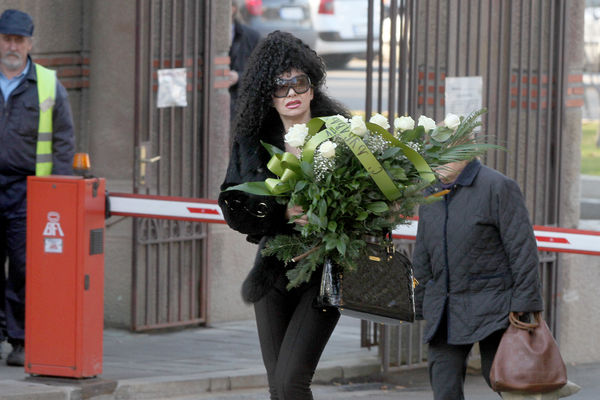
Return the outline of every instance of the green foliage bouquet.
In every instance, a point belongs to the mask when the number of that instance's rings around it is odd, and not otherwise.
[[[278,235],[268,242],[262,254],[275,256],[286,263],[289,289],[309,280],[312,273],[327,258],[345,269],[353,269],[366,247],[365,236],[382,238],[413,214],[418,204],[435,200],[424,196],[423,189],[435,181],[434,168],[454,161],[469,160],[495,146],[476,142],[472,134],[474,129],[481,124],[478,117],[486,110],[480,110],[466,117],[449,114],[439,127],[431,118],[421,116],[417,123],[409,116],[396,118],[392,130],[385,115],[375,114],[367,123],[358,115],[349,120],[341,116],[316,117],[307,124],[294,125],[285,136],[286,142],[300,151],[300,157],[263,142],[272,157],[267,167],[279,178],[270,178],[262,182],[250,182],[228,188],[227,190],[241,190],[255,194],[276,196],[291,206],[301,206],[308,221],[305,225],[295,224],[300,235]]]

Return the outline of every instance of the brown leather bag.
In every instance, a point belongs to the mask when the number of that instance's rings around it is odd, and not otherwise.
[[[490,371],[490,379],[492,387],[495,391],[504,392],[516,391],[530,393],[544,393],[559,389],[567,383],[567,377],[566,368],[559,351],[558,346],[551,333],[546,323],[541,317],[540,313],[534,313],[536,322],[532,323],[527,323],[519,320],[512,311],[509,315],[510,324],[502,337]]]

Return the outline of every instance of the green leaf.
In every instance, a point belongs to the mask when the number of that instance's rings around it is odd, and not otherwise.
[[[328,231],[333,232],[335,232],[338,225],[336,221],[332,220],[331,219],[328,223],[327,227]]]
[[[301,168],[304,175],[309,178],[314,178],[314,173],[312,164],[305,161],[302,161],[301,164]]]
[[[366,220],[369,214],[365,211],[361,211],[357,216],[356,220],[358,221],[362,221]]]
[[[425,133],[424,127],[419,125],[415,128],[414,129],[405,131],[401,133],[400,138],[403,142],[411,142],[416,140],[422,137]]]
[[[379,202],[370,203],[366,205],[367,209],[373,212],[379,213],[384,212],[389,210],[387,203],[383,201],[379,201]]]
[[[431,132],[430,136],[438,142],[443,143],[445,142],[453,135],[454,131],[446,127],[437,127]]]
[[[303,190],[308,184],[308,182],[304,180],[299,180],[298,182],[297,180],[295,187],[294,186],[294,191],[298,192]]]
[[[269,153],[272,156],[276,154],[282,154],[285,152],[284,151],[275,146],[261,140],[261,143],[266,149]]]
[[[337,249],[341,256],[345,256],[346,250],[346,242],[342,240],[339,240],[336,246]]]
[[[393,146],[388,148],[382,153],[381,160],[386,160],[397,155],[398,153],[403,154],[401,149],[398,147]]]
[[[322,198],[319,202],[319,215],[322,217],[327,215],[327,202],[323,199]]]
[[[264,181],[260,182],[248,182],[226,188],[224,191],[230,191],[234,190],[243,191],[247,193],[258,195],[271,196],[275,196],[271,192],[266,186]]]

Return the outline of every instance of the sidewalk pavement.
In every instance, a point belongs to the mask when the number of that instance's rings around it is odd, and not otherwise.
[[[97,378],[82,379],[30,376],[21,369],[4,365],[9,346],[5,343],[0,364],[0,400],[67,400],[92,399],[96,400],[223,398],[225,392],[233,393],[243,390],[251,391],[242,398],[268,399],[266,374],[262,362],[254,320],[216,324],[210,327],[192,328],[162,333],[132,333],[124,330],[106,329],[104,333],[103,373]],[[316,398],[353,398],[360,395],[331,394],[335,391],[343,392],[344,388],[319,385],[319,383],[362,381],[367,377],[377,376],[380,370],[377,346],[371,349],[360,348],[360,320],[343,316],[323,354],[314,379]],[[571,397],[575,400],[600,399],[600,363],[569,367],[570,379],[583,387],[581,392]],[[421,371],[403,371],[394,382],[399,388],[393,396],[404,399],[421,399],[432,398],[425,373]],[[467,378],[466,392],[474,394],[476,399],[498,399],[496,395],[488,389],[480,376],[472,375]]]

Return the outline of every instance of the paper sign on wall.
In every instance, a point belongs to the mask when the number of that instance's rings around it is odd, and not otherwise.
[[[177,68],[175,69],[162,69],[157,71],[158,77],[157,108],[176,107],[187,107],[187,72],[185,68]]]
[[[445,82],[445,112],[465,116],[482,108],[482,87],[483,85],[481,76],[471,76],[469,77],[446,77]]]

